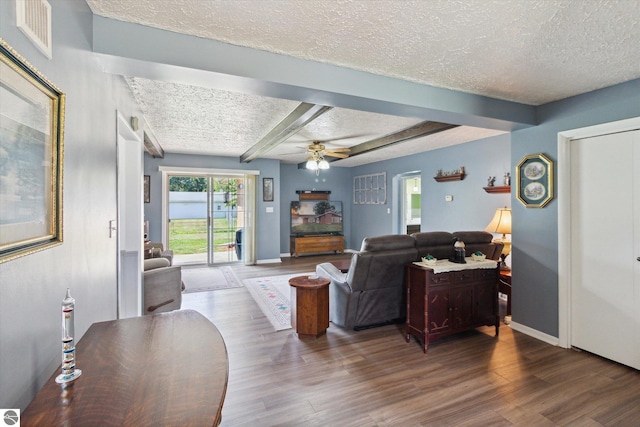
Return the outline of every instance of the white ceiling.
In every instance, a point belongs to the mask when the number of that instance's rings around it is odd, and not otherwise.
[[[330,0],[86,0],[92,10],[97,15],[271,52],[449,89],[532,105],[542,104],[640,77],[640,0]],[[127,80],[143,111],[147,122],[165,151],[239,156],[256,143],[299,104],[293,101],[129,76]],[[294,163],[304,160],[304,146],[313,139],[323,140],[359,135],[327,146],[349,146],[410,127],[421,120],[334,108],[311,123],[285,143],[263,156]],[[400,145],[340,161],[335,165],[351,166],[492,136],[503,132],[464,126],[407,142]]]

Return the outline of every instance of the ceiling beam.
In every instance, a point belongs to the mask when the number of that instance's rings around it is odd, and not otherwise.
[[[146,151],[150,155],[154,158],[164,158],[164,151],[162,147],[155,136],[147,122],[145,118],[143,118],[143,144]]]
[[[248,163],[260,157],[295,134],[307,124],[313,120],[331,109],[331,107],[316,104],[302,103],[286,117],[259,141],[248,150],[240,156],[240,163]]]
[[[459,125],[438,122],[424,121],[408,128],[380,137],[376,138],[354,146],[350,147],[349,157],[353,157],[395,144],[417,138],[430,135],[458,127]],[[329,162],[333,162],[342,159],[328,156],[324,158]],[[306,162],[298,163],[298,169],[302,169],[306,168]]]

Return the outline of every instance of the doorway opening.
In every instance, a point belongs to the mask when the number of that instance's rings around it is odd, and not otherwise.
[[[400,205],[399,217],[401,221],[400,228],[402,234],[410,234],[420,232],[421,228],[421,178],[420,174],[412,174],[401,178],[401,191],[402,199]]]

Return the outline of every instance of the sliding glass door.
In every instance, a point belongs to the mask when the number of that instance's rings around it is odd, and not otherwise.
[[[245,208],[245,178],[240,176],[206,175],[169,175],[168,214],[168,248],[174,251],[174,263],[179,264],[214,264],[231,263],[242,260]]]
[[[245,202],[245,186],[243,177],[213,176],[209,178],[209,215],[208,240],[209,244],[208,253],[208,264],[215,264],[236,262],[242,259],[242,249],[244,226]]]

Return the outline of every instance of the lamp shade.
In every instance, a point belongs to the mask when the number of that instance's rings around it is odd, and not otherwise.
[[[318,164],[318,168],[322,170],[326,170],[330,168],[330,166],[327,160],[323,159],[321,159]]]
[[[318,168],[318,163],[314,160],[308,160],[306,164],[306,168],[312,170],[317,170]]]
[[[503,234],[503,238],[506,238],[505,234],[511,234],[512,226],[511,209],[505,207],[497,209],[492,220],[484,230],[491,233],[498,233]]]

